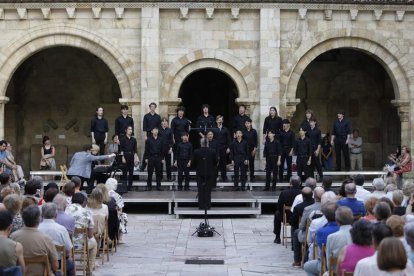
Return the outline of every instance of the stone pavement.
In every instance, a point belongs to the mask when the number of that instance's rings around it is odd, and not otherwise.
[[[221,235],[208,238],[200,238],[191,234],[203,219],[176,219],[172,216],[166,215],[129,215],[128,233],[124,238],[125,244],[118,246],[118,252],[110,257],[110,262],[98,267],[94,274],[103,276],[116,275],[159,275],[174,276],[178,275],[199,276],[212,275],[216,276],[227,275],[231,276],[276,275],[305,275],[304,270],[292,268],[292,252],[284,247],[273,243],[274,236],[272,232],[273,224],[273,216],[264,215],[257,219],[251,218],[210,219],[210,223]],[[191,265],[183,263],[189,259],[203,259],[224,260],[224,265]]]

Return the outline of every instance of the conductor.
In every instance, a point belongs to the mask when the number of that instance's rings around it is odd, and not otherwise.
[[[208,142],[206,138],[202,138],[200,141],[201,148],[194,151],[193,158],[192,162],[196,170],[196,176],[198,191],[198,197],[199,209],[210,209],[211,205],[211,190],[215,185],[216,177],[216,173],[215,171],[217,167],[218,159],[215,151],[208,148]]]

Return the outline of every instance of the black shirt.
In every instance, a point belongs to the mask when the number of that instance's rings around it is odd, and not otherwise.
[[[318,145],[321,145],[322,143],[321,131],[316,127],[315,126],[312,130],[311,127],[306,133],[306,138],[307,136],[310,140],[312,146],[312,150],[315,151],[317,149]]]
[[[91,132],[99,134],[103,134],[107,133],[109,129],[107,120],[104,118],[99,119],[98,117],[94,117],[91,121]]]
[[[286,150],[289,151],[294,147],[295,135],[293,131],[289,129],[288,131],[282,130],[284,131],[281,131],[279,138],[282,148],[286,151]]]
[[[302,157],[305,156],[309,158],[311,155],[311,144],[309,138],[305,137],[304,138],[304,139],[299,138],[296,140],[294,150],[296,154],[298,157]]]
[[[294,207],[293,212],[289,219],[289,223],[292,227],[297,228],[299,227],[299,218],[302,217],[304,210],[306,207],[311,205],[314,204],[314,199],[313,198],[305,200]]]
[[[129,116],[125,117],[121,115],[115,121],[115,134],[120,135],[124,135],[127,128],[130,126],[134,129],[134,122],[132,118],[132,117]]]
[[[234,133],[238,130],[242,130],[242,132],[246,130],[245,123],[250,118],[249,116],[245,114],[242,116],[239,114],[238,114],[234,117],[233,122],[233,133]]]
[[[297,195],[301,193],[301,191],[300,187],[290,187],[289,189],[285,190],[282,191],[279,196],[277,204],[277,209],[282,217],[283,214],[283,206],[292,206],[294,200]]]
[[[173,145],[173,136],[171,128],[165,128],[165,129],[161,127],[159,130],[159,132],[158,136],[162,139],[163,139],[165,145],[169,148],[171,148]]]
[[[177,155],[176,159],[181,160],[190,160],[192,159],[193,149],[192,144],[188,142],[182,142],[178,144],[176,153]]]
[[[344,119],[340,120],[342,121],[336,120],[333,126],[332,133],[332,135],[338,136],[343,138],[350,134],[351,134],[351,124],[349,120]],[[337,136],[336,138],[338,138]]]
[[[209,184],[213,184],[215,180],[216,176],[215,172],[218,160],[217,161],[217,156],[214,151],[208,148],[204,147],[201,148],[196,150],[195,149],[193,158],[192,163],[195,168],[197,177],[198,176],[209,177],[212,182],[212,183],[206,183]]]
[[[310,128],[310,122],[305,118],[300,125],[300,128],[305,131],[306,131],[307,133]]]
[[[177,116],[172,120],[171,124],[171,128],[173,132],[174,138],[176,143],[179,143],[181,139],[181,135],[185,132],[189,132],[190,122],[187,118],[183,117],[181,118]]]
[[[208,115],[207,117],[203,115],[201,115],[197,118],[196,127],[198,128],[202,128],[203,130],[199,130],[200,133],[206,134],[208,130],[204,130],[205,128],[210,129],[216,126],[215,119],[212,115]]]
[[[230,135],[227,128],[223,126],[221,127],[223,128],[217,128],[213,130],[215,139],[220,147],[220,148],[228,146],[230,143],[231,142]]]
[[[257,131],[254,129],[250,129],[250,131],[246,130],[243,133],[243,139],[247,141],[249,147],[249,151],[251,151],[255,148],[257,148]]]
[[[279,142],[275,139],[272,141],[268,140],[265,142],[263,154],[264,158],[270,157],[273,156],[280,156],[281,154],[281,146]]]
[[[281,118],[278,116],[273,117],[269,116],[265,118],[265,119],[263,127],[263,134],[267,134],[269,130],[273,130],[277,136],[281,132],[283,128],[283,123],[282,118]]]
[[[119,152],[122,152],[126,154],[133,154],[137,153],[137,142],[135,138],[133,137],[128,138],[126,135],[120,139],[120,143]]]
[[[147,132],[148,135],[154,127],[157,127],[159,130],[161,127],[161,118],[158,114],[154,113],[155,114],[147,113],[148,114],[144,115],[143,122],[143,131]]]
[[[212,139],[214,140],[208,141],[209,145],[208,148],[210,148],[210,149],[215,151],[217,154],[219,150],[219,145],[216,139]]]
[[[248,144],[246,140],[242,139],[240,142],[236,139],[234,139],[231,144],[230,149],[230,158],[231,160],[235,160],[235,158],[244,158],[242,159],[247,160],[249,159],[248,154]]]
[[[159,137],[158,136],[156,140],[153,136],[149,136],[146,141],[145,144],[145,148],[144,159],[148,159],[152,157],[161,157],[164,151],[164,140]]]

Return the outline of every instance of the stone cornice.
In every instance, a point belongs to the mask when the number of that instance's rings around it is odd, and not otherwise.
[[[260,1],[224,1],[212,0],[182,1],[152,1],[148,0],[134,1],[101,1],[99,2],[86,0],[80,1],[73,0],[67,1],[62,0],[57,2],[52,0],[38,1],[30,1],[30,0],[15,2],[17,1],[8,1],[0,0],[0,8],[7,9],[28,8],[26,9],[54,8],[94,8],[98,7],[103,8],[127,8],[158,7],[162,9],[177,9],[185,7],[196,9],[198,8],[203,9],[207,8],[226,9],[234,8],[247,9],[274,8],[287,9],[330,10],[347,10],[356,9],[361,11],[366,10],[371,11],[379,9],[393,11],[414,11],[414,0],[345,0],[334,1],[322,0],[315,1],[311,0],[291,1],[266,0]]]

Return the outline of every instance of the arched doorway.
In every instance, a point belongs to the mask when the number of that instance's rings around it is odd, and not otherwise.
[[[109,139],[113,133],[113,123],[115,118],[119,113],[119,99],[121,95],[120,89],[117,79],[109,68],[100,58],[89,52],[79,48],[63,46],[57,46],[40,51],[27,58],[15,71],[7,88],[6,95],[11,100],[5,107],[5,138],[13,144],[17,150],[15,154],[18,162],[22,164],[26,171],[38,169],[39,165],[40,146],[43,134],[49,136],[56,147],[57,155],[57,165],[66,164],[74,152],[79,151],[83,144],[90,143],[90,121],[95,112],[96,107],[103,106],[105,111],[105,116],[109,124]]]
[[[179,96],[182,100],[182,103],[186,110],[187,117],[192,121],[192,127],[196,126],[197,117],[202,114],[201,107],[204,104],[210,104],[210,112],[213,116],[220,115],[224,116],[224,125],[230,128],[232,127],[232,119],[237,113],[237,105],[235,100],[238,96],[237,88],[233,80],[226,74],[219,70],[207,68],[199,70],[192,73],[183,81],[179,91]],[[199,137],[191,132],[191,140],[195,143]]]
[[[364,141],[363,151],[364,157],[364,168],[369,169],[381,169],[388,153],[393,151],[401,142],[401,126],[397,111],[391,103],[395,96],[392,80],[382,65],[372,56],[364,52],[348,48],[340,48],[323,53],[316,57],[305,69],[299,79],[296,94],[301,100],[292,119],[294,128],[297,128],[303,118],[306,109],[312,109],[315,113],[320,125],[322,133],[330,132],[338,110],[343,109],[352,123],[352,127],[358,129]]]

